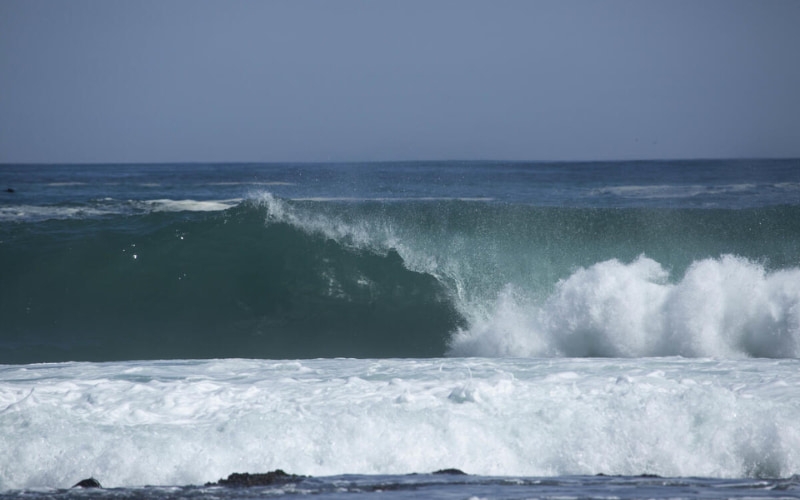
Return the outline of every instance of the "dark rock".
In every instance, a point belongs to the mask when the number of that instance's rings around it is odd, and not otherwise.
[[[6,191],[8,193],[13,193],[16,191],[12,188],[7,188]]]
[[[248,487],[259,486],[266,486],[278,484],[283,484],[302,479],[306,476],[288,474],[282,470],[278,469],[265,473],[258,473],[254,474],[246,473],[235,473],[231,474],[225,479],[221,479],[215,483],[206,483],[206,486]]]
[[[443,475],[469,475],[459,469],[453,468],[447,468],[449,469],[444,469],[438,470],[432,473],[432,474]]]
[[[659,475],[650,473],[644,473],[636,476],[629,476],[627,477],[649,478],[662,478]],[[599,473],[594,475],[597,477],[625,477],[627,476],[621,475],[610,475],[603,473]]]
[[[102,488],[101,484],[96,479],[92,478],[87,478],[89,479],[84,479],[75,484],[73,488],[79,487],[82,488]]]

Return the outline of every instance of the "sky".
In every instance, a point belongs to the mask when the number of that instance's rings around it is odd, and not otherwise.
[[[256,0],[0,0],[0,163],[234,162],[448,160],[577,160],[800,157],[800,0],[553,0]]]

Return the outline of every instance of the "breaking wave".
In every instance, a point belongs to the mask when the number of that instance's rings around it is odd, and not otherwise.
[[[539,207],[468,200],[337,201],[287,200],[263,193],[240,202],[168,203],[162,200],[139,204],[138,213],[0,225],[0,254],[4,274],[0,289],[0,313],[4,319],[0,364],[39,361],[246,357],[267,358],[485,356],[571,356],[800,357],[800,207],[787,206],[734,210]]]

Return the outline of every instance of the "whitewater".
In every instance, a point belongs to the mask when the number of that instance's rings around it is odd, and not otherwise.
[[[82,497],[239,498],[278,494],[312,494],[324,499],[356,494],[441,498],[711,498],[800,496],[800,216],[800,166],[795,159],[678,162],[574,163],[423,162],[378,164],[0,165],[0,187],[14,187],[0,197],[0,494],[9,498]],[[265,472],[277,469],[307,477],[253,490],[204,485],[236,472]],[[90,476],[105,487],[92,493],[69,487]],[[469,476],[430,474],[455,467]]]
[[[204,484],[237,471],[263,472],[277,468],[317,476],[344,474],[403,474],[453,468],[483,476],[551,476],[595,474],[727,477],[788,477],[800,468],[800,431],[798,427],[800,364],[796,360],[624,359],[460,359],[397,360],[324,359],[297,361],[235,360],[175,361],[3,366],[0,399],[4,432],[0,445],[6,457],[0,471],[4,488],[68,487],[83,477],[95,476],[107,486]]]

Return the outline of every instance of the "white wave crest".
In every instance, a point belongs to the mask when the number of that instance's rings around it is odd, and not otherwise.
[[[116,213],[103,207],[75,206],[48,206],[26,205],[14,205],[8,206],[0,207],[0,222],[12,221],[10,222],[38,221],[56,219],[80,219],[103,216]]]
[[[700,185],[640,185],[608,186],[592,190],[592,195],[611,195],[623,198],[640,199],[654,199],[687,198],[705,195],[735,194],[753,190],[759,187],[755,184],[731,184],[714,186]]]
[[[243,200],[239,199],[216,200],[168,199],[138,200],[118,201],[111,198],[105,198],[98,203],[80,206],[70,205],[14,205],[0,207],[0,222],[12,221],[17,222],[36,222],[46,220],[86,219],[119,214],[161,212],[180,212],[184,211],[203,212],[221,211],[234,207]]]
[[[137,203],[139,206],[153,212],[168,212],[191,211],[197,212],[222,211],[231,208],[241,202],[241,199],[219,200],[209,200],[201,201],[189,199],[178,200],[166,199],[157,199],[153,200],[148,200]]]
[[[800,357],[800,268],[768,272],[762,264],[731,255],[725,255],[717,259],[705,259],[694,262],[679,282],[669,283],[669,273],[658,262],[643,256],[628,264],[615,260],[604,261],[587,268],[582,268],[557,284],[552,294],[542,303],[531,302],[520,290],[509,286],[498,297],[491,313],[474,321],[470,328],[458,332],[451,341],[450,354],[460,356],[569,356],[640,357],[644,356],[727,357]]]
[[[323,213],[302,210],[288,204],[282,199],[274,196],[270,193],[264,191],[255,200],[267,208],[267,223],[286,223],[301,229],[306,232],[320,234],[344,244],[377,250],[389,249],[399,243],[393,235],[393,230],[385,225],[380,232],[365,221],[354,223],[343,221],[335,217],[330,217]]]

